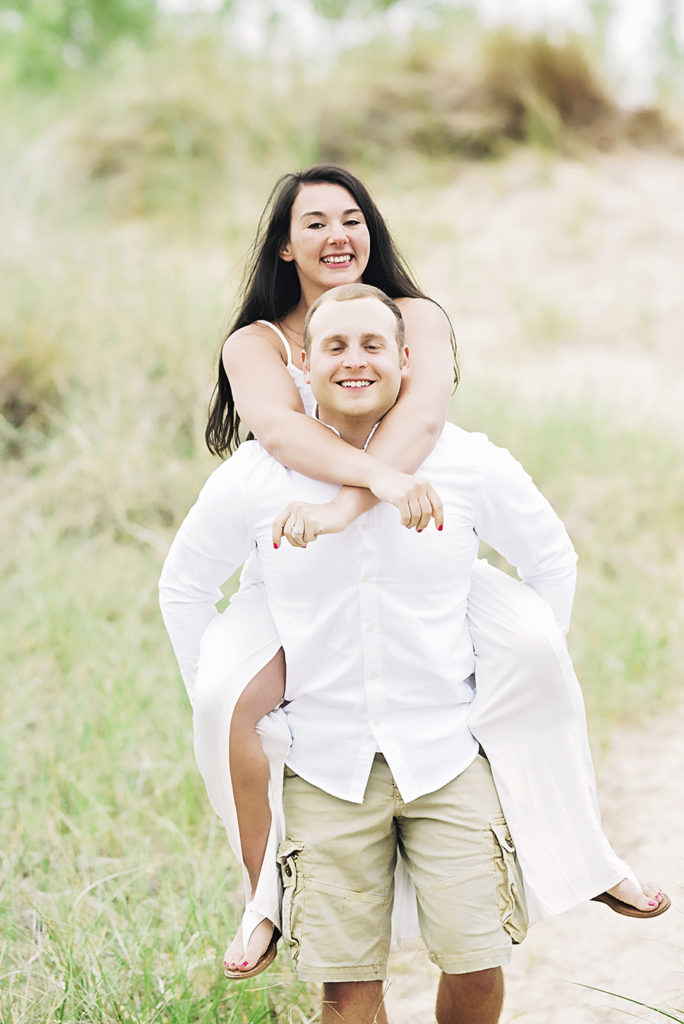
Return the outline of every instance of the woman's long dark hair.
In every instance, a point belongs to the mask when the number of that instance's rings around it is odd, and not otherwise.
[[[280,322],[299,300],[301,292],[295,264],[280,259],[281,248],[289,237],[292,205],[301,187],[308,184],[334,184],[345,188],[353,197],[364,215],[370,238],[370,256],[363,275],[363,282],[377,287],[393,299],[404,297],[428,298],[419,288],[405,262],[396,248],[388,228],[369,192],[360,180],[344,169],[334,165],[321,164],[300,172],[287,174],[276,182],[260,220],[255,240],[250,251],[242,286],[243,301],[228,330],[227,336],[259,319]],[[236,410],[231,387],[219,352],[218,380],[211,399],[205,438],[209,451],[223,457],[238,446],[240,418]]]

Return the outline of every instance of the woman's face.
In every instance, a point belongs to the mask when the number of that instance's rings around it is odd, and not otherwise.
[[[370,237],[364,216],[353,196],[342,186],[330,183],[303,184],[295,199],[291,210],[290,237],[280,251],[281,260],[295,263],[305,302],[309,305],[322,293],[335,286],[360,282],[370,255]]]

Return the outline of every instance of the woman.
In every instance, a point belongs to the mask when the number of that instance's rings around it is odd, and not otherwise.
[[[441,433],[454,381],[454,350],[449,322],[442,309],[422,294],[407,270],[370,195],[359,180],[339,167],[319,166],[279,180],[260,223],[240,308],[224,347],[206,435],[209,449],[222,456],[239,443],[238,428],[241,420],[276,460],[310,477],[344,485],[334,501],[321,507],[294,503],[275,521],[273,542],[305,546],[322,533],[340,531],[380,499],[395,504],[406,527],[424,530],[431,519],[442,529],[442,502],[428,483],[412,476]],[[469,619],[477,661],[477,693],[470,726],[488,754],[524,873],[531,920],[550,915],[597,895],[622,912],[651,917],[664,910],[666,898],[654,886],[641,886],[610,848],[600,829],[581,695],[560,632],[547,604],[529,587],[480,562],[472,578]],[[248,906],[240,929],[223,960],[228,977],[250,977],[267,967],[275,955],[274,927],[278,926],[278,884],[273,864],[281,828],[279,786],[289,738],[274,710],[284,693],[284,661],[257,574],[248,562],[238,591],[227,612],[213,621],[204,634],[194,693],[195,752],[213,805],[225,823],[234,850],[243,863]],[[311,301],[332,286],[360,281],[378,286],[397,301],[405,320],[413,370],[396,405],[383,420],[365,453],[349,446],[312,418],[313,400],[299,369],[304,318]],[[547,818],[560,808],[561,824],[550,843]],[[193,671],[183,673],[191,690]]]

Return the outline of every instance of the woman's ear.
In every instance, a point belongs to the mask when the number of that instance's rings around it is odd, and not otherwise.
[[[291,251],[290,243],[289,239],[285,239],[279,250],[279,255],[282,260],[286,262],[291,262],[294,258]]]

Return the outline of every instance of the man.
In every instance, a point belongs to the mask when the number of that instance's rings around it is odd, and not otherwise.
[[[323,982],[323,1024],[386,1022],[381,992],[387,969],[395,862],[401,852],[417,890],[420,927],[432,960],[441,968],[436,1013],[439,1024],[496,1024],[503,1000],[502,965],[509,961],[512,943],[523,939],[527,923],[519,869],[488,766],[466,724],[473,693],[473,651],[465,620],[470,572],[480,537],[496,548],[553,603],[560,622],[568,616],[574,581],[574,552],[563,526],[517,462],[505,451],[450,424],[421,469],[444,501],[445,527],[418,535],[402,528],[395,508],[381,503],[340,534],[321,537],[311,547],[274,549],[270,530],[274,515],[290,500],[328,501],[336,489],[283,468],[255,442],[247,443],[212,475],[173,544],[161,586],[178,591],[176,566],[181,565],[188,605],[165,615],[179,660],[196,660],[202,615],[191,610],[215,603],[218,587],[256,546],[270,606],[287,659],[286,708],[292,741],[286,761],[284,795],[287,834],[279,852],[284,889],[282,927],[301,978]],[[305,368],[318,404],[318,418],[354,446],[364,447],[378,422],[393,405],[409,365],[400,311],[384,294],[361,284],[330,290],[310,308],[305,331]]]

